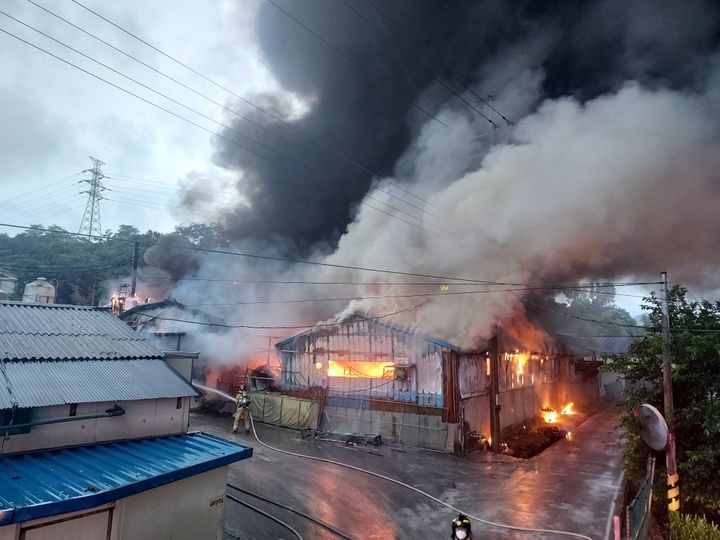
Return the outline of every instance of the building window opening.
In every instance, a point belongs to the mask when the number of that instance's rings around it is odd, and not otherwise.
[[[76,416],[77,414],[77,403],[73,403],[71,404],[70,405],[69,416],[72,417]]]

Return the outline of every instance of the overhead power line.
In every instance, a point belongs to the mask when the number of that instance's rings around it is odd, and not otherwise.
[[[274,0],[265,0],[270,4],[304,30],[312,35],[318,40],[348,62],[355,63],[356,59],[353,58],[328,41],[315,31],[279,5]],[[412,106],[433,120],[445,127],[449,127],[447,125],[433,114],[413,101]],[[394,93],[399,94],[395,90]]]
[[[181,279],[188,281],[243,283],[280,284],[338,285],[365,285],[369,286],[398,285],[427,286],[434,286],[449,285],[444,281],[426,281],[416,282],[396,281],[392,282],[358,281],[321,281],[299,280],[261,280],[242,278],[231,278],[227,279],[195,277],[185,277]],[[597,287],[604,288],[649,285],[656,285],[658,282],[619,282],[615,283],[588,284],[578,283],[571,284],[551,283],[536,285],[531,284],[509,283],[501,285],[529,286],[536,289],[567,290],[577,289],[582,291]],[[148,279],[177,280],[169,277],[151,277]],[[601,293],[605,291],[591,291],[595,293]],[[637,297],[641,295],[632,295]]]
[[[440,280],[444,282],[459,282],[486,285],[521,286],[526,284],[474,279],[463,277],[453,277],[434,274],[384,269],[351,265],[347,265],[300,259],[296,259],[252,253],[199,247],[200,246],[187,246],[131,239],[125,239],[102,235],[94,235],[93,238],[132,243],[137,242],[143,245],[158,246],[168,249],[177,249],[240,257],[254,259],[305,265],[364,272],[424,278]],[[0,223],[0,227],[5,227],[24,230],[34,230],[44,232],[86,237],[88,235],[81,235],[67,231],[56,231],[48,229],[7,223]],[[648,285],[656,284],[660,282],[639,282],[635,285]]]
[[[132,262],[132,258],[126,258],[114,262],[101,265],[91,266],[70,266],[48,265],[35,265],[29,266],[19,265],[12,263],[0,262],[0,268],[8,270],[23,271],[38,271],[52,273],[76,273],[87,272],[96,270],[109,269],[127,265]]]
[[[493,111],[509,125],[513,125],[513,121],[511,120],[496,108],[490,102],[491,97],[484,98],[477,93],[470,85],[468,85],[458,78],[450,74],[451,79],[452,79],[462,86],[479,101]],[[380,8],[374,0],[368,0],[375,10],[398,29],[400,35],[404,35],[401,25]],[[440,68],[441,72],[446,72],[448,71],[446,67],[436,56],[433,62]],[[432,50],[428,52],[431,59],[433,58]]]
[[[1,10],[1,14],[34,31],[122,77],[199,116],[246,140],[280,156],[284,161],[280,161],[225,136],[208,129],[201,125],[140,96],[48,51],[8,32],[3,30],[7,34],[18,39],[55,58],[140,100],[193,125],[200,128],[274,164],[287,167],[293,164],[318,173],[316,169],[296,160],[257,140],[244,134],[230,126],[219,121],[145,84],[74,48]],[[391,209],[417,220],[420,224],[401,218],[390,212],[380,209],[362,199],[360,204],[420,230],[425,230],[423,225],[434,225],[425,221],[422,217],[416,216],[368,195],[368,198]],[[383,191],[391,196],[389,192]],[[91,216],[95,214],[91,211]]]
[[[296,131],[297,127],[287,122],[267,109],[248,99],[164,51],[94,10],[76,0],[72,0],[75,4],[165,57],[222,90],[242,101],[287,128]],[[32,4],[127,57],[227,111],[267,133],[272,135],[301,150],[303,149],[291,140],[277,133],[263,125],[241,114],[224,104],[191,87],[108,42],[31,0],[26,0]],[[309,141],[309,145],[331,153],[359,169],[378,178],[383,177],[380,173],[372,169],[333,147]],[[430,206],[435,206],[428,201],[420,197],[391,179],[385,180],[399,190]],[[401,201],[424,212],[432,214],[428,210],[424,209],[380,188],[375,188]]]
[[[255,329],[260,330],[269,329],[273,330],[278,329],[286,329],[290,330],[303,329],[317,327],[331,327],[343,325],[344,321],[329,323],[314,323],[303,325],[274,325],[270,326],[256,325],[213,323],[173,318],[169,318],[140,314],[145,320],[158,320],[187,323],[201,326],[225,328],[232,329]],[[413,311],[426,304],[428,302],[424,302],[410,308],[403,309],[393,312],[375,316],[362,317],[363,320],[372,321],[388,318],[401,313]]]
[[[558,287],[519,287],[517,288],[492,289],[461,291],[449,291],[426,293],[359,296],[328,298],[317,298],[274,300],[265,300],[207,303],[189,303],[184,305],[192,307],[209,306],[261,305],[270,304],[283,304],[306,303],[329,302],[344,302],[370,300],[399,299],[458,296],[511,292],[520,292],[544,290],[558,290]]]
[[[433,72],[431,68],[416,58],[412,57],[413,61],[422,68],[428,70],[435,81],[439,83],[458,99],[472,109],[472,110],[485,119],[495,128],[499,127],[496,122],[489,117],[450,86],[435,73]],[[343,4],[359,18],[385,38],[385,32],[379,28],[346,0],[342,0]],[[390,44],[399,49],[399,48],[392,39]]]
[[[71,179],[78,176],[82,174],[82,171],[80,171],[68,176],[41,186],[34,187],[31,191],[20,193],[2,201],[2,204],[5,208],[8,203],[16,201],[18,199],[30,196],[35,200],[38,195],[39,190],[46,194],[46,190],[51,187]]]

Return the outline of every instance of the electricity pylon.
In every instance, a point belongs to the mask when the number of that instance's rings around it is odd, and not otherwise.
[[[89,169],[82,171],[91,173],[91,178],[80,180],[80,182],[89,184],[89,189],[79,193],[84,194],[89,194],[79,230],[79,234],[87,234],[88,238],[92,238],[95,234],[102,233],[100,214],[100,201],[103,199],[102,192],[108,189],[101,183],[102,179],[107,178],[101,171],[101,166],[106,164],[100,160],[90,156],[93,166]]]

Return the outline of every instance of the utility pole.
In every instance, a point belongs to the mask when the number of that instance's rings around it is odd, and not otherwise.
[[[668,427],[669,433],[666,451],[667,485],[668,510],[672,512],[678,512],[680,505],[679,475],[677,471],[674,429],[673,398],[670,355],[670,329],[668,295],[668,276],[666,272],[661,272],[662,286],[662,352],[664,399],[664,414]]]
[[[102,192],[108,189],[101,183],[102,179],[107,178],[102,172],[101,166],[106,164],[100,160],[90,156],[93,166],[89,169],[82,171],[91,173],[91,178],[79,180],[79,183],[85,183],[89,184],[89,188],[79,193],[84,194],[88,194],[88,197],[79,230],[79,234],[86,234],[89,238],[98,233],[102,233],[100,215],[100,201],[103,199]]]
[[[499,395],[499,362],[498,339],[498,330],[496,326],[490,342],[490,394],[489,399],[490,412],[491,450],[496,453],[500,453],[500,418],[499,414],[500,410]]]
[[[136,286],[138,266],[139,250],[139,242],[135,241],[134,244],[132,264],[131,287],[130,293],[130,297],[133,298],[136,292]]]

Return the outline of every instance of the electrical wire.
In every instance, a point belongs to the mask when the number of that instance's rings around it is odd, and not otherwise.
[[[32,206],[30,210],[19,214],[16,213],[17,219],[21,219],[28,220],[33,219],[38,215],[43,214],[43,218],[47,219],[48,217],[56,215],[59,209],[54,212],[48,212],[52,209],[57,207],[62,203],[83,199],[80,193],[74,193],[69,195],[46,202],[39,206]]]
[[[231,113],[243,120],[301,150],[302,148],[287,138],[277,134],[265,126],[239,113],[226,105],[187,85],[95,35],[31,0],[26,1],[118,52],[173,82]],[[294,130],[297,128],[264,108],[234,92],[191,67],[156,47],[140,37],[79,2],[74,0],[75,4],[154,50],[162,55],[228,93],[267,115],[284,126]],[[358,162],[352,158],[330,147],[325,147],[311,141],[310,144],[318,148],[327,150],[358,168],[380,178],[381,175]],[[429,212],[393,194],[379,188],[375,188],[395,198],[424,212]],[[430,205],[430,203],[391,181],[400,190]]]
[[[451,277],[438,275],[409,272],[339,264],[288,258],[235,251],[207,248],[196,246],[186,246],[139,240],[113,238],[117,241],[136,242],[150,246],[161,246],[167,249],[177,249],[243,257],[252,259],[265,260],[322,267],[378,273],[437,279],[448,281],[457,281],[469,283],[491,285],[515,285],[510,283],[488,281],[457,277]],[[93,235],[74,233],[67,231],[55,231],[48,229],[5,223],[0,223],[0,226],[18,229],[29,229],[46,232],[54,232],[74,236],[97,239],[110,239],[105,235]]]
[[[53,273],[78,272],[115,268],[132,262],[132,258],[125,258],[112,263],[95,266],[73,267],[55,267],[47,265],[38,265],[30,266],[16,265],[12,263],[8,263],[0,262],[0,268],[11,270],[36,270]]]
[[[303,536],[295,529],[290,525],[269,513],[256,507],[229,494],[225,494],[227,498],[232,501],[242,505],[262,515],[286,528],[286,529],[290,531],[300,540],[304,540]]]
[[[44,53],[86,74],[119,90],[160,110],[226,141],[239,147],[240,148],[276,164],[283,165],[283,164],[257,151],[250,148],[235,140],[218,133],[179,114],[139,95],[69,61],[0,27],[0,31]],[[26,0],[33,3],[32,0]],[[223,127],[228,128],[224,124]],[[168,99],[173,99],[165,96]]]
[[[423,281],[415,282],[409,281],[379,282],[357,281],[319,281],[297,280],[260,280],[241,278],[224,279],[220,278],[182,277],[182,281],[226,282],[237,284],[243,283],[264,284],[298,284],[321,285],[355,285],[378,286],[403,285],[416,286],[438,286],[449,285],[444,281]],[[597,284],[593,283],[585,284],[581,283],[573,284],[552,283],[536,285],[528,284],[526,285],[535,289],[549,289],[554,290],[567,289],[571,290],[575,289],[583,291],[589,288],[603,287],[601,288],[647,285],[655,285],[660,283],[654,282],[618,282],[616,283],[603,283]],[[178,281],[178,279],[169,277],[151,277],[155,280],[169,280]],[[492,283],[498,285],[513,285],[520,286],[526,284],[516,283]],[[624,295],[643,298],[641,295]],[[598,294],[604,291],[591,291]],[[620,294],[618,293],[606,292],[609,294]]]
[[[50,187],[73,178],[83,173],[82,172],[78,172],[48,184],[39,186],[30,191],[15,195],[7,199],[3,200],[1,204],[5,207],[8,203],[16,200],[23,197],[29,196],[33,196],[34,199],[40,189],[45,193],[45,190]]]
[[[243,138],[248,140],[269,151],[276,153],[289,161],[297,164],[303,167],[308,167],[304,164],[296,161],[292,158],[265,144],[223,123],[218,121],[196,109],[185,104],[175,99],[108,65],[51,36],[35,27],[20,20],[4,11],[0,10],[0,14],[4,15],[9,18],[60,45],[126,79],[150,91],[203,118],[212,122],[226,130],[230,131]]]
[[[313,30],[280,6],[273,0],[266,0],[266,2],[270,4],[304,30],[312,35],[318,40],[337,54],[350,63],[354,63],[357,61],[321,36],[320,34]],[[448,127],[446,124],[434,115],[413,101],[412,106],[424,114],[444,127]],[[393,92],[397,95],[400,94],[396,91]]]
[[[515,123],[508,118],[490,103],[491,96],[487,95],[487,100],[475,92],[472,87],[466,84],[461,80],[451,74],[450,75],[451,79],[452,79],[462,86],[479,101],[490,109],[506,122],[507,125],[512,125]],[[401,25],[380,8],[374,0],[368,0],[372,7],[381,15],[400,30],[403,29]],[[436,57],[434,61],[440,72],[447,72],[449,71],[445,65]],[[432,51],[429,51],[429,54],[432,60]],[[404,34],[403,32],[399,32],[400,36]]]
[[[197,123],[108,80],[19,37],[0,28],[1,31],[103,82],[165,112],[208,132],[270,162],[283,167],[290,167],[294,164],[312,171],[314,169],[303,163],[299,162],[228,125],[216,120],[200,111],[181,102],[105,64],[26,23],[0,10],[1,14],[61,45],[124,78],[221,127],[225,130],[277,154],[289,162],[279,161],[224,135],[215,132]],[[423,227],[370,204],[361,199],[360,204],[419,229],[425,231]],[[368,196],[368,197],[406,215],[411,215],[388,204]],[[413,215],[413,218],[423,223],[423,219]],[[56,15],[45,8],[41,8],[51,14]],[[31,0],[26,0],[34,5],[38,5]]]
[[[241,488],[227,482],[227,486],[237,491],[258,499],[283,509],[305,518],[345,540],[352,540],[352,539],[340,531],[320,520],[310,515],[283,504],[250,491]]]
[[[485,519],[462,510],[416,487],[385,475],[342,462],[320,457],[312,456],[277,448],[268,444],[261,440],[257,434],[253,418],[249,415],[253,434],[258,443],[262,446],[268,449],[282,454],[331,464],[352,470],[378,478],[398,485],[425,497],[459,514],[462,513],[475,520],[489,526],[497,528],[522,532],[531,533],[549,534],[577,538],[584,540],[593,540],[588,536],[574,532],[557,530],[525,527],[516,526],[492,521]]]
[[[265,300],[210,303],[205,303],[183,304],[189,307],[214,306],[254,305],[277,304],[310,303],[321,302],[344,302],[370,300],[400,299],[447,296],[469,295],[523,291],[548,290],[557,290],[555,287],[547,288],[525,287],[524,288],[504,289],[459,291],[424,293],[389,295],[358,296],[350,297],[324,298],[289,299],[283,300]]]
[[[407,216],[418,221],[419,225],[413,222],[410,222],[396,215],[374,206],[362,200],[361,204],[370,208],[421,230],[426,230],[422,226],[432,226],[436,231],[428,231],[434,233],[437,231],[441,232],[450,233],[439,226],[420,217],[416,216],[388,203],[382,201],[370,195],[366,195],[365,198],[376,202],[385,206],[399,213]],[[163,193],[150,191],[151,190],[138,190],[157,195],[163,195]],[[114,189],[110,190],[116,193],[127,193]],[[161,197],[156,196],[151,198],[157,199]],[[238,196],[237,191],[233,195]]]
[[[104,235],[91,235],[75,233],[68,231],[58,231],[44,228],[19,225],[7,223],[0,223],[0,227],[5,227],[26,230],[30,230],[96,239],[111,240],[120,242],[135,243],[150,246],[159,246],[169,249],[178,249],[225,255],[236,256],[254,259],[276,261],[297,264],[302,264],[340,269],[414,277],[443,280],[442,284],[461,284],[452,282],[459,282],[486,285],[509,286],[525,286],[525,284],[473,279],[461,277],[453,277],[438,275],[357,266],[287,258],[243,252],[164,243],[140,240],[116,238]],[[612,284],[602,284],[598,286],[656,285],[662,282],[623,282]],[[550,283],[544,286],[552,286],[557,285]]]
[[[452,88],[435,73],[430,71],[433,79],[439,83],[458,99],[472,109],[472,110],[485,119],[495,128],[499,127],[495,121],[494,121],[485,114]],[[346,0],[341,0],[343,4],[359,18],[381,35],[386,38],[385,32],[379,28]],[[427,69],[432,69],[413,56],[412,58],[413,61],[422,68]],[[390,40],[391,45],[392,45],[399,49],[399,47],[394,41]]]
[[[252,325],[213,323],[155,316],[140,313],[139,315],[144,321],[160,320],[165,321],[180,322],[202,326],[223,328],[238,329],[288,329],[292,330],[299,329],[304,329],[316,327],[334,327],[346,324],[346,321],[335,322],[331,323],[315,323],[304,325],[284,325],[270,326]],[[361,318],[366,321],[375,321],[393,316],[401,313],[413,311],[428,303],[424,302],[412,307],[381,315]]]
[[[35,195],[32,200],[18,203],[16,198],[15,203],[20,205],[6,214],[10,219],[14,219],[19,215],[26,216],[29,211],[33,211],[38,208],[47,206],[48,201],[53,202],[58,201],[57,197],[62,193],[66,193],[68,189],[68,185],[63,185],[47,190],[35,190],[26,194],[21,194],[23,196]],[[72,196],[77,195],[77,193],[73,193],[67,196]],[[4,206],[6,209],[8,206]],[[2,203],[6,205],[7,203]]]

